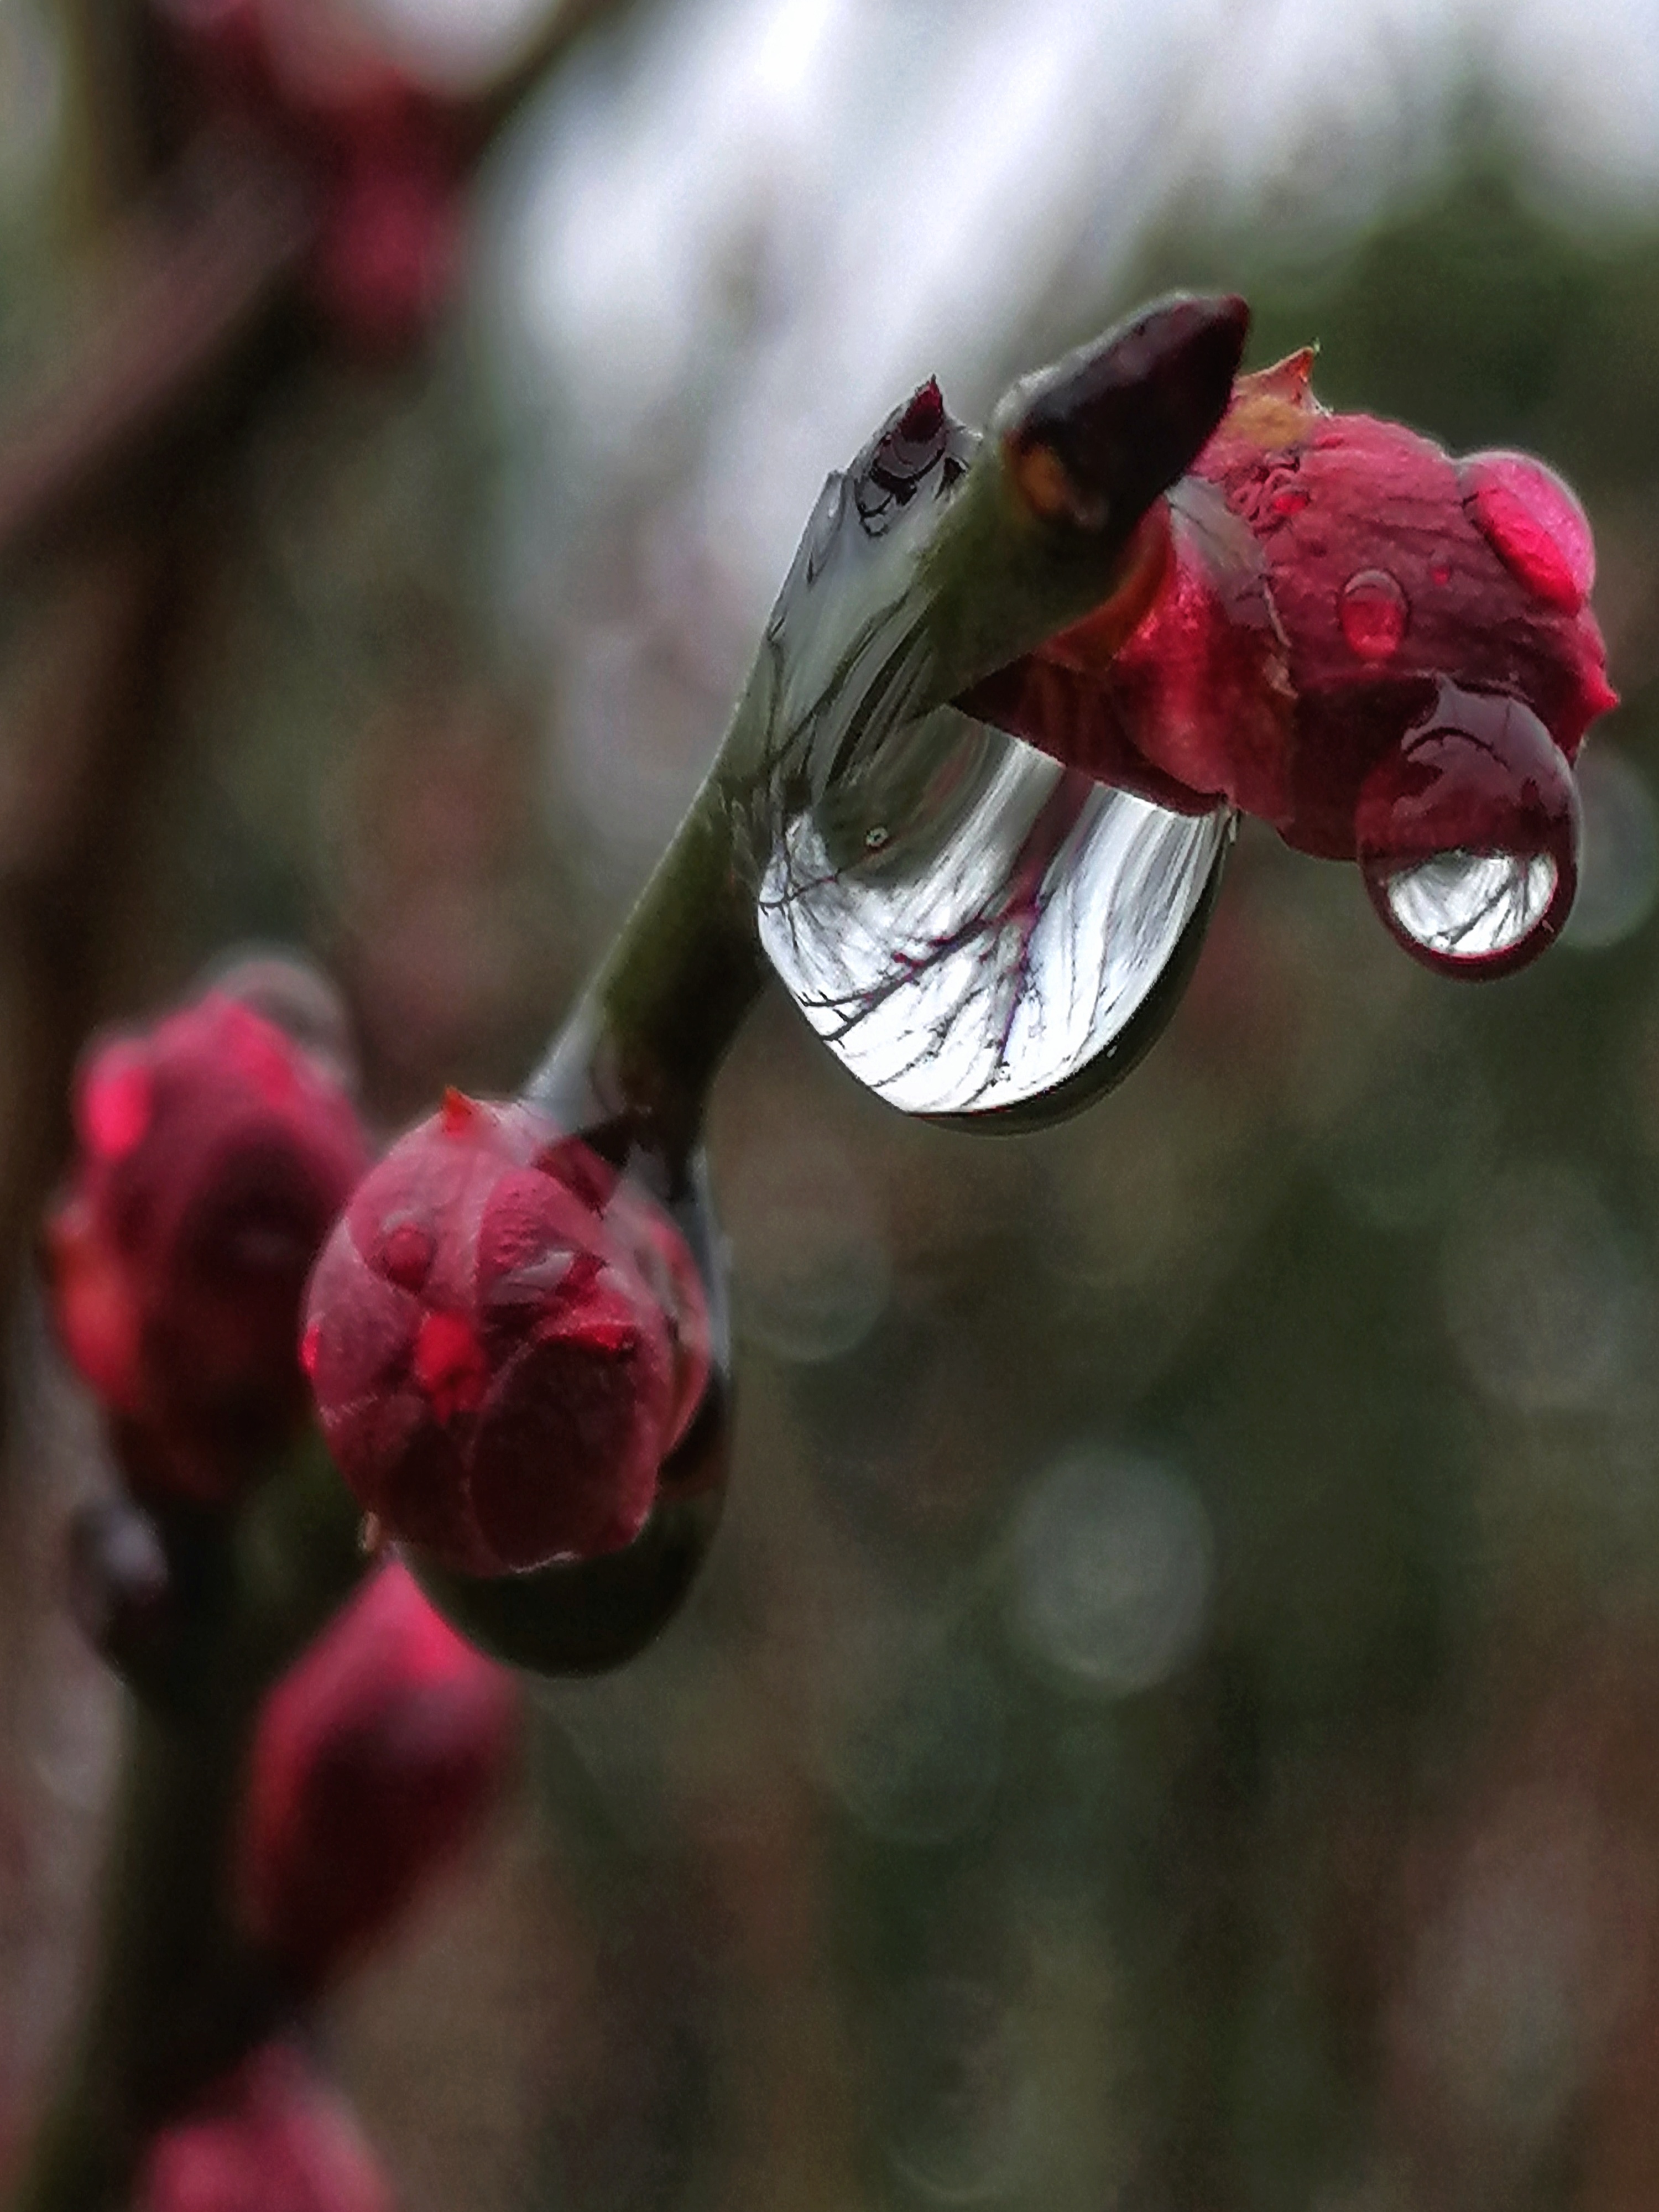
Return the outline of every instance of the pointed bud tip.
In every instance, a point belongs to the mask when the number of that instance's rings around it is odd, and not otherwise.
[[[1237,295],[1174,295],[1153,304],[1016,390],[1005,404],[1004,438],[1015,482],[1032,511],[1047,520],[1062,517],[1080,526],[1128,534],[1153,500],[1188,468],[1220,421],[1228,402],[1249,327],[1249,305]]]

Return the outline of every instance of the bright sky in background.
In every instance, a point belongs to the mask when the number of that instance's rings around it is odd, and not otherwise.
[[[1538,188],[1564,210],[1659,191],[1659,0],[669,0],[622,16],[579,47],[526,131],[502,184],[502,358],[543,431],[544,470],[520,486],[526,542],[514,557],[532,621],[552,614],[566,678],[562,735],[579,803],[638,843],[624,874],[665,834],[708,750],[820,484],[920,381],[936,373],[955,411],[975,420],[1026,359],[1033,329],[1075,336],[1066,302],[1109,299],[1169,195],[1180,188],[1308,252],[1335,241],[1442,160],[1473,81],[1486,88],[1534,152]],[[360,0],[420,38],[440,31],[446,67],[465,65],[464,33],[494,55],[544,11],[529,0]],[[650,796],[661,762],[629,763],[623,730],[661,727],[683,716],[684,773]]]
[[[1362,0],[1337,10],[1314,0],[1164,0],[1156,9],[1115,0],[674,0],[628,36],[592,43],[549,102],[518,236],[537,350],[564,423],[567,492],[575,457],[601,473],[680,443],[689,410],[705,451],[698,504],[719,540],[744,539],[757,599],[769,597],[818,482],[915,382],[937,371],[958,411],[977,413],[1006,374],[1011,336],[1072,277],[1085,293],[1104,292],[1171,186],[1186,180],[1227,202],[1260,202],[1278,225],[1328,233],[1361,218],[1380,194],[1431,164],[1472,71],[1523,119],[1546,178],[1567,194],[1596,185],[1619,194],[1659,186],[1659,5],[1618,0],[1587,10],[1562,0]],[[398,0],[431,14],[443,0]],[[526,0],[490,0],[496,15]]]

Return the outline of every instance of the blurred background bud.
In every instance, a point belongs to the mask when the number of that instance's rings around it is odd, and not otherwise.
[[[393,2199],[388,2185],[343,2100],[326,2085],[299,2047],[275,2042],[259,2048],[195,2111],[157,2135],[145,2155],[134,2199],[135,2212],[272,2212],[279,2204],[285,2212],[392,2212]]]
[[[513,1676],[462,1641],[431,1608],[403,1566],[383,1565],[266,1697],[255,1729],[246,1796],[237,1887],[249,1931],[293,1987],[315,1990],[390,1933],[412,1901],[471,1842],[496,1808],[510,1769],[521,1705]]]
[[[300,1296],[325,1232],[369,1155],[355,1107],[332,1069],[241,1002],[219,991],[143,1031],[89,1048],[76,1082],[74,1111],[79,1156],[46,1233],[53,1312],[64,1346],[115,1424],[129,1479],[138,1492],[215,1500],[244,1484],[305,1406],[296,1349]]]

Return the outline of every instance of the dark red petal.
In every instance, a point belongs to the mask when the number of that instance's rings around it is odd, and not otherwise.
[[[631,1340],[611,1348],[584,1340],[555,1338],[532,1344],[505,1370],[480,1414],[471,1454],[471,1508],[483,1540],[505,1570],[530,1570],[565,1554],[586,1557],[630,1543],[649,1514],[665,1444],[665,1415],[671,1395],[669,1353],[664,1334],[641,1328]]]
[[[1522,583],[1551,605],[1573,613],[1584,605],[1595,581],[1595,554],[1588,517],[1568,484],[1542,463],[1526,454],[1498,451],[1471,455],[1460,465],[1458,474],[1466,512]]]

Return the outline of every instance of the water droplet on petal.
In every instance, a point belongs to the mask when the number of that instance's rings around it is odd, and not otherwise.
[[[485,1312],[493,1318],[544,1306],[560,1291],[579,1291],[588,1285],[573,1280],[579,1270],[572,1263],[575,1256],[569,1249],[556,1246],[530,1258],[492,1279],[483,1293],[481,1303]],[[589,1265],[584,1272],[590,1281],[599,1273],[588,1255]]]
[[[1432,558],[1429,565],[1429,574],[1431,580],[1435,586],[1443,587],[1449,583],[1453,572],[1452,564],[1449,559],[1442,556]]]
[[[320,1325],[313,1321],[304,1331],[300,1347],[301,1367],[308,1377],[315,1376],[319,1361],[322,1334]]]
[[[1370,568],[1353,575],[1344,586],[1339,599],[1339,620],[1348,645],[1361,659],[1375,663],[1389,659],[1397,648],[1406,630],[1409,611],[1405,592],[1396,579],[1386,571]]]
[[[435,1240],[430,1230],[413,1218],[406,1218],[387,1224],[380,1243],[378,1257],[381,1273],[400,1287],[415,1293],[422,1287],[429,1273],[435,1251]]]
[[[1588,520],[1572,489],[1543,463],[1520,453],[1494,452],[1471,456],[1459,465],[1459,481],[1466,512],[1516,575],[1545,601],[1572,613],[1583,605],[1595,579],[1595,544]]]
[[[1310,495],[1306,489],[1297,486],[1287,486],[1273,492],[1270,496],[1268,504],[1271,514],[1280,518],[1287,518],[1304,510],[1310,505]]]
[[[1555,938],[1570,912],[1577,884],[1579,812],[1571,770],[1536,716],[1520,702],[1504,696],[1473,694],[1443,680],[1434,710],[1365,779],[1356,814],[1356,849],[1373,903],[1398,942],[1425,963],[1447,973],[1497,975],[1523,966]]]

